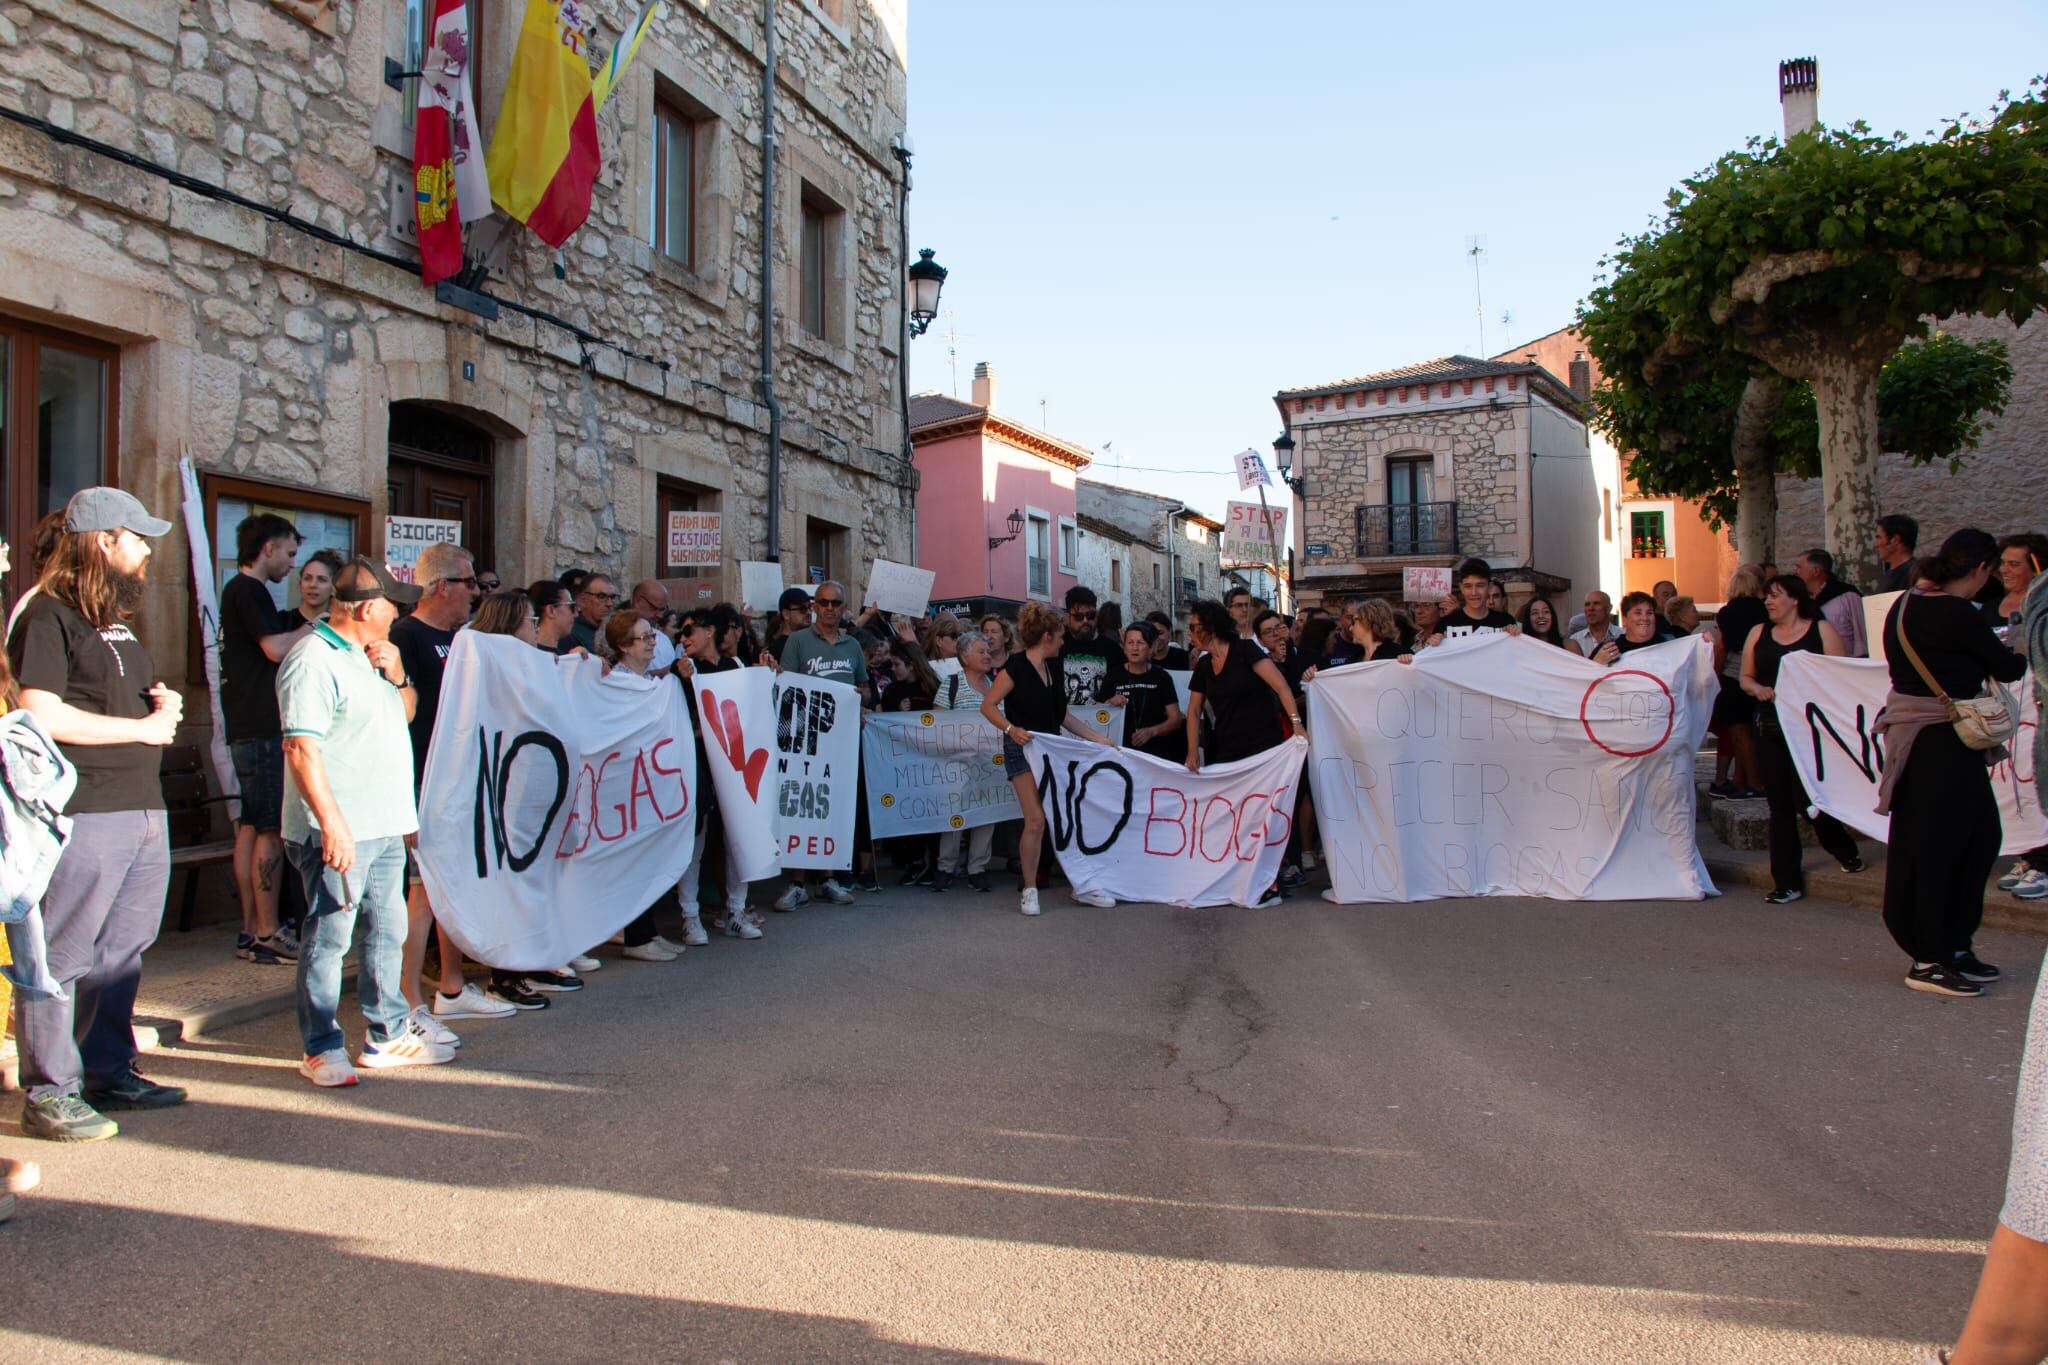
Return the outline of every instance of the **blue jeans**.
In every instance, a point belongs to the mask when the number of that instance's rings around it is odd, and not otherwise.
[[[58,861],[43,902],[51,973],[67,992],[65,998],[31,1000],[18,992],[14,998],[14,1031],[19,1043],[21,1082],[33,1102],[79,1093],[82,1085],[110,1086],[128,1074],[137,1052],[132,1026],[143,952],[155,939],[162,920],[170,868],[165,812],[154,809],[76,815],[71,837]]]
[[[322,842],[316,830],[306,843],[286,843],[286,853],[300,874],[307,904],[297,974],[298,1015],[306,1056],[345,1048],[345,1036],[337,1021],[343,962],[351,946],[359,913],[367,924],[359,960],[358,993],[371,1044],[384,1044],[403,1034],[409,1009],[400,988],[403,974],[402,957],[408,922],[404,889],[405,845],[399,836],[357,842],[353,867],[345,876],[322,864]]]

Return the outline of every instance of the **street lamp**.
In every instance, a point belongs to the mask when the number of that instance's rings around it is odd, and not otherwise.
[[[1297,480],[1292,473],[1296,444],[1289,431],[1284,430],[1272,444],[1276,466],[1283,483],[1298,494],[1304,493],[1305,471],[1301,479]]]
[[[992,550],[1020,536],[1026,520],[1020,510],[1013,509],[1006,519],[1010,534],[1003,537],[989,537],[988,548]]]
[[[948,273],[947,269],[935,262],[933,249],[920,249],[918,261],[908,267],[907,274],[911,298],[909,332],[914,337],[923,335],[937,315],[941,292]]]

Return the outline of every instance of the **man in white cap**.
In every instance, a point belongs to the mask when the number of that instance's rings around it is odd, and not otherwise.
[[[330,618],[292,649],[280,667],[277,682],[286,770],[282,831],[287,854],[303,881],[307,905],[297,976],[298,1012],[304,1050],[300,1073],[323,1088],[354,1085],[358,1078],[337,1019],[343,966],[359,914],[366,924],[358,971],[358,997],[368,1028],[358,1064],[371,1069],[443,1063],[454,1059],[453,1045],[431,1039],[410,1016],[400,984],[408,921],[405,887],[406,840],[418,832],[408,723],[418,704],[418,693],[389,634],[399,606],[418,603],[420,587],[397,583],[383,566],[360,555],[336,575]]]
[[[10,639],[8,654],[24,703],[77,770],[77,785],[64,810],[74,828],[50,881],[43,905],[51,974],[63,992],[34,1000],[16,995],[13,1030],[19,1041],[21,1081],[29,1096],[19,1121],[23,1135],[61,1141],[90,1141],[113,1137],[119,1126],[101,1111],[163,1108],[185,1100],[184,1090],[155,1084],[136,1074],[132,1018],[143,954],[160,928],[170,869],[168,835],[159,779],[161,750],[171,743],[183,711],[180,694],[153,680],[153,662],[129,626],[143,592],[152,539],[173,529],[123,490],[94,486],[69,499],[63,532]]]

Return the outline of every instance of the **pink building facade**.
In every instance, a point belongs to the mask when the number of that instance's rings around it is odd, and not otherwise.
[[[919,565],[935,572],[933,604],[976,613],[992,609],[1010,615],[1026,600],[1059,603],[1078,579],[1081,537],[1076,508],[1076,477],[1092,461],[1089,450],[1009,419],[994,409],[994,381],[987,364],[976,365],[972,403],[937,394],[915,394],[910,401],[911,432],[917,476]]]

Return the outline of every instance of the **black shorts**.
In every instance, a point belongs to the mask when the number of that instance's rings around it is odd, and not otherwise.
[[[1757,714],[1757,700],[1742,689],[1737,680],[1722,676],[1720,690],[1714,702],[1711,720],[1716,729],[1726,729],[1734,726],[1752,724]]]
[[[283,761],[280,737],[236,741],[229,745],[231,759],[240,791],[239,808],[235,823],[263,832],[274,833],[280,831],[283,793]]]

